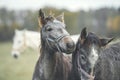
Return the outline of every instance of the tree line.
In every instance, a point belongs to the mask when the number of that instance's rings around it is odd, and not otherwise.
[[[65,14],[65,19],[66,27],[68,31],[71,34],[79,34],[81,30],[83,27],[87,27],[88,29],[89,30],[95,32],[100,35],[106,35],[112,37],[110,36],[119,35],[120,33],[120,7],[119,9],[111,8],[102,8],[95,10],[83,11],[85,10],[80,10],[76,12],[71,12],[67,10],[63,9],[58,9],[50,7],[46,7],[43,9],[48,15],[51,11],[56,14],[54,15],[56,16],[62,13],[63,11]],[[0,41],[7,41],[12,40],[14,34],[14,30],[17,29],[21,29],[19,30],[26,29],[35,31],[39,31],[39,28],[37,19],[38,15],[38,11],[28,10],[21,10],[19,11],[9,10],[5,8],[0,8]]]

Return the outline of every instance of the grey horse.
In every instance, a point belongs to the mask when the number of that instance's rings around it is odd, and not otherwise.
[[[84,28],[81,33],[81,35],[79,39],[79,42],[77,43],[81,43],[77,46],[79,46],[79,55],[76,55],[80,57],[78,59],[80,68],[84,70],[86,72],[92,76],[94,76],[93,80],[120,80],[120,42],[114,43],[115,44],[111,44],[109,43],[115,39],[113,38],[102,38],[98,37],[95,33],[89,32],[89,34],[86,30],[86,28]],[[86,80],[89,78],[87,77],[83,74],[82,73],[81,77],[85,77],[83,78]]]
[[[41,9],[39,12],[39,24],[42,25],[40,33],[41,33],[41,49],[40,51],[41,55],[37,62],[33,76],[33,79],[31,80],[67,80],[71,69],[71,62],[70,64],[71,59],[68,59],[70,58],[66,56],[65,57],[63,53],[68,54],[72,53],[74,51],[75,45],[69,34],[66,30],[65,28],[64,19],[63,15],[61,15],[57,17],[56,18],[51,15],[50,15],[46,17],[43,11]]]

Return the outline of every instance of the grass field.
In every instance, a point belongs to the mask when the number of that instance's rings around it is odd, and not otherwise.
[[[4,42],[6,43],[0,43],[0,80],[30,80],[32,79],[32,75],[33,73],[34,67],[38,58],[38,53],[35,51],[29,49],[27,50],[23,53],[22,53],[18,59],[14,59],[11,55],[11,53],[12,43],[8,42]]]

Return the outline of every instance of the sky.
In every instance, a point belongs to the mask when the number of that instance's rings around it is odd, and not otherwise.
[[[93,9],[97,9],[103,7],[112,7],[116,8],[120,7],[120,0],[0,0],[0,7],[6,7],[7,9],[14,10],[24,10],[28,9],[37,10],[40,8],[43,8],[45,6],[49,6],[54,7],[60,9],[66,9],[72,11],[76,11],[81,9],[86,10]]]

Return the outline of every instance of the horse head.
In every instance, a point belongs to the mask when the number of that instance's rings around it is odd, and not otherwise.
[[[100,50],[101,52],[102,47],[104,47],[110,42],[114,39],[112,38],[107,39],[109,38],[101,38],[97,36],[97,35],[92,32],[87,32],[85,27],[81,32],[81,34],[78,41],[79,50],[80,56],[81,67],[88,73],[90,74],[92,68],[94,68],[94,66],[99,56]]]
[[[15,35],[13,39],[13,43],[12,52],[11,53],[14,58],[18,58],[21,52],[23,52],[25,50],[26,46],[25,34],[25,30],[21,31],[19,30],[15,30]]]
[[[70,35],[66,30],[65,28],[66,26],[64,22],[64,14],[58,15],[60,16],[54,17],[53,15],[45,16],[44,12],[41,10],[39,12],[39,16],[38,21],[41,26],[41,38],[43,42],[40,43],[44,44],[49,47],[51,51],[57,51],[61,52],[70,53],[74,50],[75,45],[73,41],[70,36]]]

